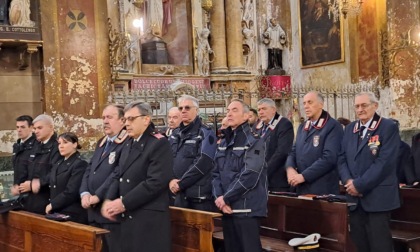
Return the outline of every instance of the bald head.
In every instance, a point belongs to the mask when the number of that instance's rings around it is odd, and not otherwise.
[[[170,129],[174,129],[178,127],[180,127],[179,126],[181,122],[181,113],[178,108],[179,107],[173,107],[169,109],[167,117],[168,126]]]

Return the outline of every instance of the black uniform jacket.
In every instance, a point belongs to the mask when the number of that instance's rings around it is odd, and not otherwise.
[[[35,178],[39,178],[41,184],[40,191],[36,194],[31,192],[25,200],[24,203],[24,209],[28,211],[41,214],[45,214],[45,208],[49,203],[50,192],[49,187],[49,182],[52,165],[59,161],[61,158],[58,148],[57,136],[58,135],[54,134],[47,143],[37,142],[33,148],[29,158],[28,165],[28,180],[31,180]]]
[[[28,180],[28,162],[32,149],[36,143],[36,138],[34,134],[32,134],[32,136],[24,142],[22,143],[20,139],[13,146],[13,158],[12,158],[14,173],[14,180],[13,184],[18,185]]]
[[[169,200],[168,196],[169,190],[168,185],[172,175],[173,159],[169,142],[163,135],[154,133],[152,124],[145,131],[137,143],[132,138],[124,144],[120,160],[120,174],[118,178],[114,179],[109,190],[107,198],[113,200],[117,198],[121,198],[126,210],[121,216],[121,250],[126,252],[133,251],[151,252],[160,251],[170,251],[171,245],[170,231]]]
[[[79,190],[83,175],[88,163],[80,158],[80,155],[77,151],[66,160],[63,158],[53,166],[50,178],[50,200],[52,207],[52,212],[56,212],[70,215],[72,221],[87,224],[87,211],[81,207],[79,194]]]

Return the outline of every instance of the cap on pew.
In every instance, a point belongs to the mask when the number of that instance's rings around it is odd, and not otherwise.
[[[294,238],[289,241],[288,244],[293,247],[297,248],[297,250],[308,250],[315,249],[319,247],[319,240],[321,236],[321,235],[317,233],[314,233],[302,238]]]

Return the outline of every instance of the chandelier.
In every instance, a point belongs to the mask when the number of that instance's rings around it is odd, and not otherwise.
[[[332,15],[334,19],[335,22],[339,20],[340,12],[341,12],[345,19],[347,15],[352,16],[356,16],[360,14],[361,10],[361,6],[363,2],[363,0],[328,0],[329,9],[329,13],[330,17]]]

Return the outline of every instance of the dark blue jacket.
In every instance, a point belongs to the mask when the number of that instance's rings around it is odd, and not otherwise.
[[[180,179],[179,184],[180,190],[185,193],[186,197],[196,198],[201,197],[211,198],[211,172],[214,166],[214,157],[217,145],[217,139],[214,131],[202,123],[199,117],[196,117],[195,120],[186,126],[181,125],[173,131],[169,139],[171,146],[174,159],[174,167],[173,165],[174,178]]]
[[[400,205],[397,175],[396,177],[398,155],[400,143],[400,138],[397,126],[394,122],[388,119],[382,118],[375,114],[371,125],[362,141],[358,146],[359,130],[359,122],[355,121],[346,127],[342,143],[342,149],[339,158],[339,171],[341,179],[344,185],[349,179],[353,179],[353,183],[358,192],[362,194],[362,197],[353,197],[349,195],[347,196],[349,202],[360,204],[366,212],[371,212],[388,211],[398,208]]]
[[[101,201],[96,205],[88,208],[88,214],[89,222],[104,223],[114,223],[114,222],[103,217],[100,211],[102,204],[113,178],[119,175],[119,161],[122,149],[128,138],[125,129],[122,129],[115,140],[111,144],[108,151],[104,152],[106,144],[107,136],[105,136],[98,141],[96,147],[95,151],[91,159],[89,164],[84,173],[81,185],[79,190],[80,194],[87,192],[98,197]]]
[[[289,190],[289,185],[287,179],[285,167],[284,167],[289,153],[293,145],[294,135],[293,127],[291,123],[287,118],[283,117],[282,118],[277,112],[268,126],[268,131],[269,133],[267,141],[267,148],[266,157],[267,167],[268,187],[269,191],[280,191]],[[255,130],[259,135],[262,135],[263,127],[263,122],[261,121],[256,125]]]
[[[236,216],[265,217],[267,213],[267,201],[268,197],[267,184],[267,171],[265,159],[265,150],[258,150],[246,151],[258,141],[263,141],[263,139],[259,139],[258,135],[254,135],[251,131],[249,124],[246,122],[232,131],[230,127],[226,130],[226,135],[218,147],[215,159],[216,165],[213,174],[213,195],[217,198],[223,195],[225,203],[230,206],[232,210],[247,209],[251,209],[251,213],[233,214]]]
[[[309,120],[299,126],[297,133],[296,141],[288,158],[286,164],[286,168],[290,166],[297,169],[298,173],[303,175],[305,182],[297,186],[297,193],[302,194],[315,194],[319,195],[326,194],[339,194],[339,182],[337,168],[337,158],[339,153],[341,140],[343,135],[343,127],[324,110],[317,122],[312,126]]]

